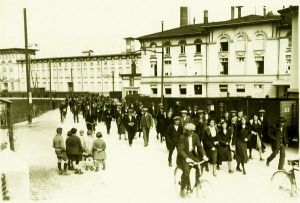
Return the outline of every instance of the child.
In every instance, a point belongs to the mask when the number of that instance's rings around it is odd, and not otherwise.
[[[94,140],[93,145],[93,153],[94,161],[96,169],[95,172],[99,171],[99,164],[102,163],[103,168],[101,169],[105,170],[105,163],[106,155],[105,148],[106,150],[106,145],[103,139],[100,138],[102,138],[102,134],[101,132],[97,132],[96,136],[96,140]]]
[[[84,164],[85,166],[85,170],[89,170],[93,171],[94,170],[93,163],[93,146],[94,138],[91,130],[88,130],[87,134],[88,135],[84,137],[83,143],[84,151],[83,155],[85,163]]]

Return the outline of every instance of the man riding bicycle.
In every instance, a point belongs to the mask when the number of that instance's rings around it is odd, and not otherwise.
[[[181,197],[185,197],[187,192],[187,188],[189,191],[191,187],[190,182],[190,176],[189,178],[191,168],[194,167],[196,168],[196,181],[198,181],[200,175],[198,166],[192,166],[190,163],[198,162],[203,160],[207,161],[208,159],[202,146],[199,139],[198,134],[194,133],[195,129],[195,125],[191,123],[189,123],[184,126],[185,130],[184,134],[180,136],[178,144],[178,153],[176,162],[178,167],[183,171],[183,173],[181,177],[181,188],[180,193]]]

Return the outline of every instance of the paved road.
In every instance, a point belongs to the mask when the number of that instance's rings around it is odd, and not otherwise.
[[[27,160],[30,166],[31,186],[31,196],[33,200],[48,200],[53,202],[133,202],[206,202],[295,202],[300,199],[292,199],[272,194],[269,189],[270,178],[272,174],[277,169],[278,158],[273,161],[270,167],[266,167],[264,162],[258,162],[258,153],[254,151],[254,160],[252,160],[246,165],[247,175],[245,176],[237,172],[233,174],[227,174],[227,164],[222,165],[217,177],[213,177],[211,172],[204,174],[204,178],[212,182],[214,195],[205,200],[192,197],[188,199],[182,200],[178,195],[178,191],[174,184],[173,173],[174,169],[167,166],[167,151],[164,143],[160,143],[156,138],[155,130],[151,128],[150,137],[150,145],[145,149],[142,138],[135,139],[132,147],[129,147],[127,141],[118,139],[117,131],[115,123],[112,124],[111,135],[106,135],[104,124],[99,124],[96,128],[104,134],[104,139],[107,144],[107,170],[98,172],[87,172],[82,175],[58,176],[56,170],[56,157],[51,146],[55,130],[58,126],[62,126],[65,134],[71,127],[75,127],[79,130],[86,129],[81,116],[79,124],[73,124],[70,113],[63,125],[59,121],[59,110],[52,110],[35,119],[33,124],[29,127],[26,123],[15,124],[15,133],[17,137],[17,149],[19,154]],[[287,159],[297,156],[298,151],[295,149],[287,149]],[[270,151],[269,147],[264,156],[270,155]]]

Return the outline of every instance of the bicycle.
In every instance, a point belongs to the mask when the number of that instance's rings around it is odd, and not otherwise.
[[[197,162],[187,163],[192,166],[192,168],[195,172],[195,176],[191,176],[195,178],[193,179],[195,180],[191,179],[191,184],[193,181],[193,187],[190,189],[188,189],[188,196],[195,192],[196,193],[196,197],[198,198],[201,196],[205,199],[211,194],[212,190],[212,186],[210,182],[202,178],[201,179],[202,174],[203,174],[201,169],[202,165],[203,165],[209,161],[204,161]],[[181,176],[183,172],[177,165],[174,171],[174,180],[175,186],[179,186],[179,191],[180,189],[181,181],[180,183]],[[197,174],[196,166],[198,166],[199,170],[199,176],[198,181],[194,179],[196,179],[196,172]],[[181,174],[178,173],[181,172]]]
[[[272,176],[271,179],[272,188],[275,189],[275,192],[280,191],[286,192],[290,197],[294,197],[299,195],[298,190],[299,190],[297,186],[295,175],[295,171],[299,171],[300,170],[295,168],[297,165],[299,168],[299,159],[297,160],[288,160],[288,165],[290,165],[292,166],[291,170],[287,171],[281,170],[276,171]]]

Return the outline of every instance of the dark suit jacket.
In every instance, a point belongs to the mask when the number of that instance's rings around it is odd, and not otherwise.
[[[136,132],[137,128],[137,122],[136,118],[132,115],[131,117],[131,121],[130,121],[129,116],[130,115],[126,115],[124,118],[124,122],[126,130],[130,132]],[[134,123],[134,125],[132,126],[129,125],[130,122]]]
[[[142,113],[140,123],[140,128],[146,127],[147,128],[151,128],[153,126],[153,122],[152,117],[150,113],[147,113],[146,117],[144,113],[143,115]]]
[[[280,130],[278,126],[278,125],[274,126],[273,126],[271,130],[270,128],[269,137],[271,138],[272,142],[272,148],[279,149],[283,144],[284,146],[288,145],[288,140],[286,128],[284,126],[282,132]],[[280,134],[282,137],[282,139],[280,139]]]
[[[174,126],[175,125],[169,125],[169,127],[167,129],[166,138],[167,144],[176,145],[178,144],[179,139],[182,134],[183,136],[183,130],[182,126],[178,125],[178,129],[177,132]]]
[[[198,161],[204,156],[202,155],[206,155],[204,150],[200,142],[198,135],[194,133],[192,136],[192,146],[193,150],[191,151],[189,151],[189,143],[188,136],[186,135],[181,135],[179,139],[178,146],[177,164],[180,168],[181,167],[185,164],[186,164],[186,158],[190,158],[194,160],[194,161]],[[197,153],[196,151],[197,148]]]

